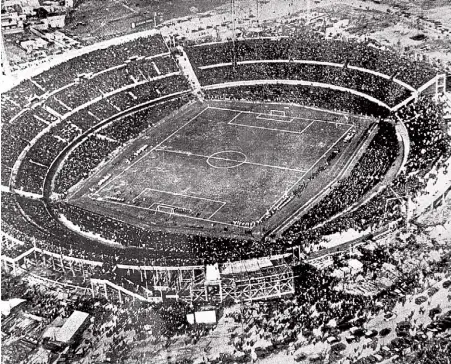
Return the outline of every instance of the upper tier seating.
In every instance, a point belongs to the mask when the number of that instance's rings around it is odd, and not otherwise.
[[[387,79],[371,74],[348,68],[319,65],[315,65],[296,63],[291,62],[289,63],[266,63],[244,64],[237,65],[235,68],[231,66],[203,69],[198,69],[198,74],[201,85],[207,85],[218,84],[226,82],[257,80],[299,80],[311,82],[316,82],[338,86],[358,91],[373,97],[393,107],[411,95],[411,91],[404,87]]]
[[[405,82],[416,89],[435,76],[436,72],[430,64],[413,61],[388,50],[381,50],[367,43],[354,41],[327,40],[314,33],[307,33],[293,38],[269,39],[249,39],[236,41],[236,61],[261,60],[306,60],[344,64],[360,67],[379,72],[391,77],[395,76],[400,80]],[[232,59],[233,42],[226,42],[192,47],[187,50],[188,56],[195,67],[224,63],[230,63]]]
[[[97,73],[116,66],[123,64],[128,60],[132,58],[153,56],[165,53],[169,53],[163,39],[160,35],[150,37],[140,38],[122,44],[114,45],[104,49],[99,49],[94,51],[71,59],[44,72],[33,78],[33,80],[47,91],[56,90],[70,83],[74,82],[75,78],[82,74],[89,73]]]
[[[93,103],[79,111],[68,114],[66,119],[58,122],[38,139],[28,152],[19,170],[17,183],[16,187],[26,191],[41,194],[43,179],[47,172],[47,168],[60,152],[78,136],[92,127],[106,119],[110,118],[132,107],[175,93],[189,90],[189,84],[182,75],[172,75],[159,80],[144,83]],[[2,163],[11,169],[25,147],[42,131],[57,119],[40,107],[25,111],[12,122],[3,125],[2,136],[3,148]],[[118,145],[110,145],[113,151]]]

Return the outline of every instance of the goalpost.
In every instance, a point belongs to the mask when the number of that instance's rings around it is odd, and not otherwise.
[[[286,112],[282,110],[270,110],[270,115],[279,116],[285,117],[286,116]]]
[[[174,207],[169,206],[165,205],[159,205],[161,204],[157,205],[157,211],[160,212],[172,215],[175,211]]]

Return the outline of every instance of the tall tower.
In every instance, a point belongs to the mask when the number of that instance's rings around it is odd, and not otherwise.
[[[1,58],[1,74],[4,75],[8,75],[11,73],[9,61],[7,57],[3,39],[3,33],[0,38]]]
[[[256,0],[256,13],[257,23],[259,26],[259,0]]]
[[[232,24],[232,67],[235,69],[237,63],[236,54],[236,17],[235,0],[231,0],[231,4]]]

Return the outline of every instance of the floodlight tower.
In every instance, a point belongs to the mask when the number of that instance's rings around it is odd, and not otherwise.
[[[256,12],[257,24],[259,24],[259,0],[256,0]]]
[[[231,0],[231,4],[232,24],[232,66],[234,70],[236,66],[236,18],[235,0]]]

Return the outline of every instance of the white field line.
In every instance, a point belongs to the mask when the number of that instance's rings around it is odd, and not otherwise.
[[[342,135],[342,136],[335,141],[323,154],[322,156],[318,158],[316,162],[295,182],[292,186],[285,191],[281,198],[278,199],[269,209],[269,210],[273,208],[280,200],[292,190],[296,187],[296,186],[304,177],[306,175],[328,154],[343,137],[352,129],[351,125]],[[263,214],[261,218],[263,218]]]
[[[285,133],[295,134],[302,135],[307,128],[311,126],[314,122],[313,120],[309,125],[302,130],[300,131],[292,131],[284,129],[272,128],[265,127],[253,125],[249,125],[235,122],[229,122],[228,125],[231,125],[244,127],[253,128],[265,130],[276,131],[280,132]]]
[[[237,110],[228,108],[216,107],[212,106],[208,108],[229,111],[233,111],[243,113],[252,114],[263,115],[274,116],[270,114],[261,113],[245,110]],[[309,121],[313,121],[325,123],[336,124],[340,125],[351,126],[351,124],[324,120],[308,118],[300,117],[293,117],[293,119],[305,120]],[[320,109],[319,109],[317,110],[324,111]],[[339,114],[342,115],[347,115],[345,114]]]
[[[115,180],[152,152],[155,151],[162,151],[200,157],[234,161],[227,158],[205,156],[188,152],[170,150],[161,148],[163,144],[207,110],[214,109],[238,112],[227,124],[247,127],[253,127],[248,125],[233,123],[234,120],[244,113],[253,114],[258,116],[265,115],[270,115],[249,111],[237,110],[225,108],[213,107],[208,106],[197,114],[159,143],[152,148],[120,173],[114,178],[106,183],[97,193],[102,191]],[[252,164],[264,167],[282,169],[302,173],[302,176],[290,187],[284,192],[270,208],[270,209],[282,199],[303,179],[305,175],[315,167],[330,151],[351,129],[354,125],[343,123],[333,122],[315,119],[301,118],[295,117],[292,119],[311,120],[310,124],[304,128],[301,132],[295,132],[278,129],[264,128],[265,129],[296,134],[301,134],[316,121],[326,123],[350,126],[337,140],[307,171],[278,166],[267,165],[256,163],[244,162],[248,164]],[[136,197],[132,200],[133,202],[147,190],[153,190],[158,192],[167,193],[193,198],[222,203],[223,205],[216,210],[208,219],[194,217],[176,213],[170,213],[153,209],[135,206],[130,204],[107,200],[105,202],[133,207],[150,211],[157,212],[203,221],[221,224],[231,226],[237,225],[222,222],[210,219],[226,204],[226,202],[176,193],[148,188],[146,188]]]
[[[153,191],[170,194],[173,195],[185,197],[193,199],[203,200],[211,202],[219,203],[222,205],[214,211],[207,219],[207,220],[211,220],[212,216],[216,214],[220,209],[226,205],[226,202],[202,197],[188,195],[169,191],[165,191],[151,188],[145,188],[139,195],[135,197],[132,201],[133,203],[137,199],[144,193],[147,191]],[[154,202],[148,209],[155,210],[151,208],[156,204],[157,204],[174,207],[175,208],[179,208],[182,206],[175,206],[162,202]]]
[[[305,171],[304,170],[294,169],[292,168],[273,165],[264,164],[255,162],[243,161],[236,160],[228,158],[212,156],[207,156],[200,154],[189,152],[174,150],[165,149],[159,148],[161,149],[156,149],[156,151],[168,152],[169,153],[180,154],[187,156],[191,156],[209,159],[212,159],[230,161],[240,163],[241,163],[241,165],[245,164],[254,165],[267,168],[271,168],[291,171],[305,173]]]
[[[211,214],[208,218],[208,220],[211,220],[214,215],[227,204],[226,203],[225,201],[222,206],[221,206]]]
[[[267,207],[267,211],[271,210],[275,206],[287,196],[288,191],[289,191],[295,187],[304,177],[306,174],[307,173],[302,173],[301,177],[294,182],[294,184],[282,193],[279,198],[277,198],[275,202],[268,208]],[[266,214],[266,211],[260,218],[255,221],[261,220],[259,221],[261,221]]]
[[[228,124],[232,122],[242,114],[242,112],[238,112],[238,114],[233,117],[228,123]],[[234,109],[233,111],[235,111]]]
[[[163,193],[165,193],[177,196],[187,197],[187,198],[203,200],[211,202],[224,203],[225,205],[225,202],[223,201],[206,198],[202,197],[187,195],[185,194],[168,191],[161,190],[150,188],[145,188],[144,192],[145,191],[147,190],[152,191]]]
[[[256,119],[260,120],[264,120],[280,122],[288,123],[292,123],[294,119],[294,117],[288,117],[288,120],[278,119],[261,116],[262,115],[268,115],[266,114],[261,114],[261,113],[256,116]],[[276,116],[278,115],[274,115],[272,116]]]
[[[156,149],[160,147],[161,145],[172,137],[176,134],[182,129],[189,124],[204,112],[210,108],[208,107],[201,111],[180,127],[159,143],[149,150],[149,151],[145,153],[139,158],[129,166],[126,168],[115,177],[105,184],[98,192],[99,193],[105,189],[105,188],[131,168],[133,167],[145,157],[146,157],[152,152]]]
[[[150,211],[155,212],[163,213],[168,215],[177,216],[184,218],[188,218],[190,219],[202,221],[210,223],[216,223],[221,225],[225,225],[235,227],[241,227],[236,225],[219,221],[206,219],[197,217],[190,216],[182,214],[174,213],[170,213],[163,211],[158,211],[153,209],[142,207],[120,202],[108,200],[103,200],[100,202],[104,202],[119,205],[135,208],[137,209]],[[92,200],[95,200],[91,197],[88,197]]]
[[[181,208],[181,206],[171,205],[166,203],[162,203],[156,202],[149,206],[149,209],[154,209],[154,205],[158,209],[159,206],[172,208],[174,209]],[[157,210],[160,211],[162,210]]]
[[[310,199],[302,206],[298,209],[289,217],[284,221],[290,220],[289,221],[288,223],[284,222],[283,225],[278,226],[277,228],[272,231],[275,232],[273,231],[285,230],[285,226],[290,225],[293,220],[293,216],[294,216],[302,209],[306,206],[311,204],[311,202],[315,200],[322,191],[329,189],[333,184],[337,182],[337,181],[340,177],[340,170],[338,174],[338,175],[334,177],[335,178],[326,185],[321,191]],[[342,153],[343,156],[347,152],[351,145],[351,143],[349,143],[346,147]]]
[[[133,203],[148,189],[146,188],[144,188],[136,197],[132,199],[132,203]]]
[[[312,170],[322,159],[323,158],[334,148],[336,144],[341,141],[346,134],[353,128],[352,124],[342,135],[342,136],[335,141],[323,154],[306,172],[306,174]]]

